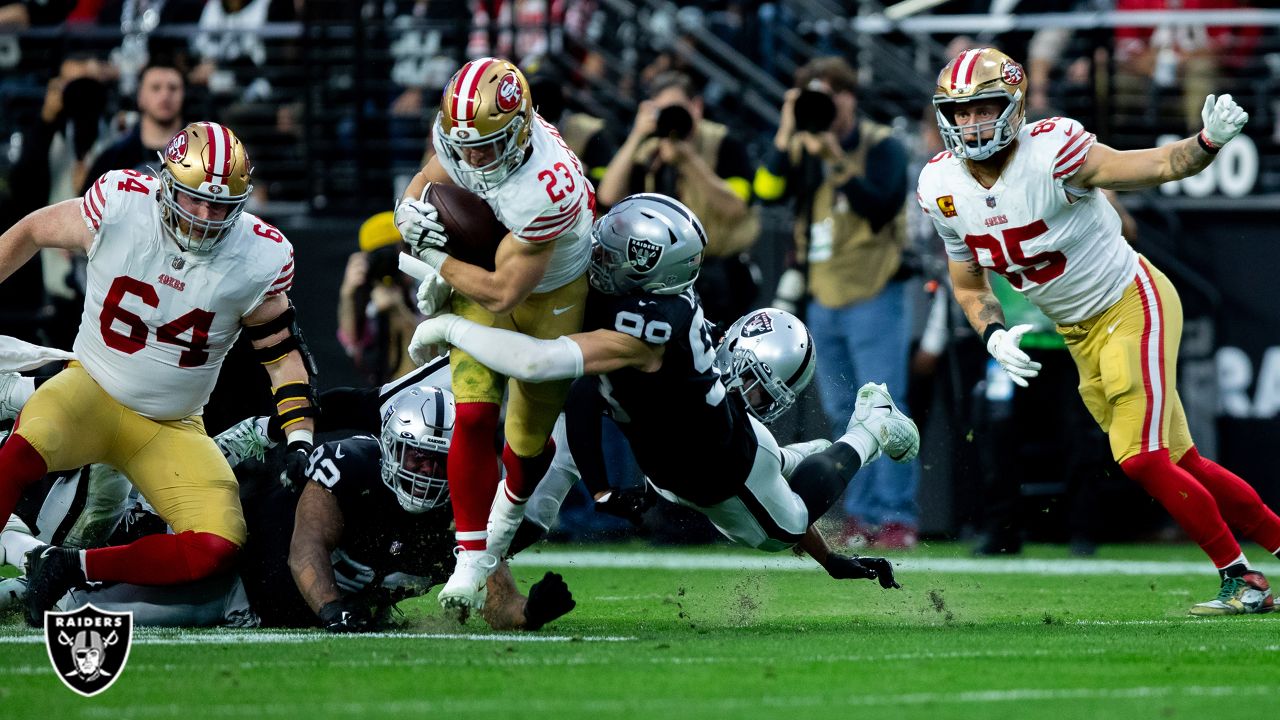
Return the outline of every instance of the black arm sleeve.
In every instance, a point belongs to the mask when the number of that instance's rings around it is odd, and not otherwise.
[[[599,394],[599,380],[595,377],[584,377],[574,382],[565,406],[566,429],[570,450],[578,469],[581,478],[593,497],[598,493],[610,489],[602,448],[602,432],[601,423],[604,418],[601,398]]]
[[[890,136],[868,151],[866,161],[866,174],[852,178],[840,189],[848,199],[852,209],[870,221],[873,231],[878,231],[900,213],[908,192],[906,151],[900,142]]]

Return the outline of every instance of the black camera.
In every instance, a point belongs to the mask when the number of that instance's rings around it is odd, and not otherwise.
[[[654,135],[660,138],[667,138],[677,140],[687,140],[692,133],[693,129],[693,117],[686,108],[677,104],[664,107],[659,111],[656,121],[656,129]]]
[[[794,116],[797,130],[812,133],[820,133],[828,131],[834,123],[836,115],[836,108],[832,97],[825,92],[805,89],[799,94],[794,105]]]

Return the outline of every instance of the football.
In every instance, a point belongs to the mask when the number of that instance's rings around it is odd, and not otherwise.
[[[477,195],[463,188],[447,184],[430,183],[424,191],[425,199],[437,209],[439,222],[444,226],[448,239],[445,249],[451,256],[463,261],[492,271],[495,267],[494,258],[498,244],[509,231],[497,218],[486,202]]]

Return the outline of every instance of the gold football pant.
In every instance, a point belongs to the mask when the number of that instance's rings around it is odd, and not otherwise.
[[[206,435],[201,417],[194,416],[172,421],[153,421],[118,403],[96,383],[78,363],[74,362],[36,390],[22,410],[17,431],[43,458],[50,472],[77,468],[92,463],[104,463],[121,470],[176,533],[191,531],[211,533],[242,546],[247,534],[236,478],[214,441]]]
[[[481,364],[463,350],[452,347],[450,354],[452,390],[458,403],[502,403],[504,387],[508,390],[508,402],[504,430],[506,441],[519,457],[533,457],[542,451],[567,398],[571,380],[536,383],[509,380]],[[508,329],[541,339],[552,339],[578,332],[582,327],[588,284],[585,273],[577,279],[555,290],[530,296],[509,313],[496,316],[476,302],[457,293],[452,296],[453,310],[456,314],[485,326]]]
[[[1119,301],[1099,315],[1074,325],[1057,327],[1078,367],[1080,378],[1079,391],[1086,406],[1109,437],[1113,457],[1119,463],[1141,453],[1167,448],[1175,464],[1193,444],[1176,387],[1176,364],[1183,321],[1180,299],[1168,278],[1143,257],[1139,257],[1139,271]]]

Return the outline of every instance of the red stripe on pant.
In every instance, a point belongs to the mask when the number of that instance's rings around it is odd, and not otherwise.
[[[456,424],[449,451],[447,476],[459,545],[468,550],[483,550],[487,548],[487,540],[467,537],[467,533],[484,533],[487,529],[488,516],[500,477],[495,442],[500,408],[496,403],[472,403],[456,404]]]

